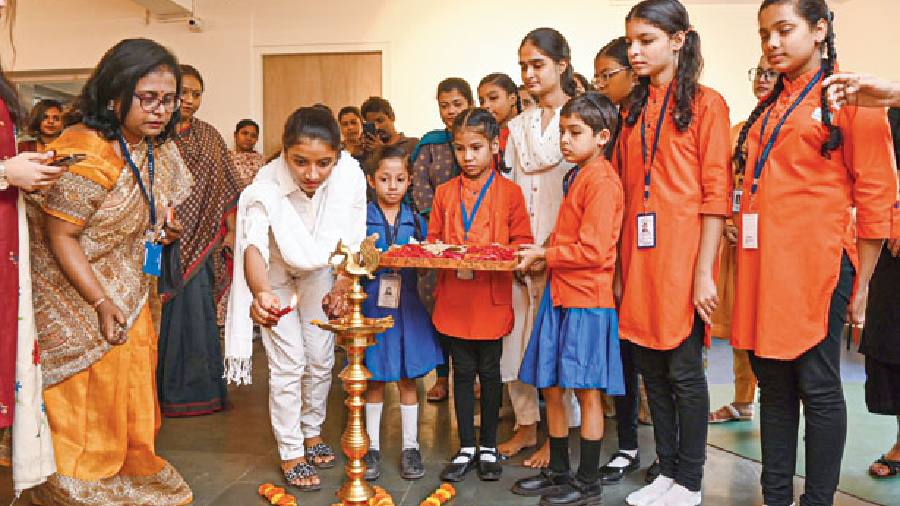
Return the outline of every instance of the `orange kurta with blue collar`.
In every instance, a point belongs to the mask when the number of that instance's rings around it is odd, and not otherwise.
[[[428,242],[441,241],[446,244],[488,245],[494,243],[505,245],[530,244],[534,241],[522,191],[519,186],[496,173],[491,186],[486,193],[466,238],[460,206],[461,197],[467,213],[471,213],[480,192],[490,174],[488,170],[479,180],[471,180],[461,175],[439,186],[435,193],[428,229]],[[492,340],[501,338],[512,330],[514,319],[512,305],[512,272],[475,272],[472,280],[458,279],[456,271],[442,270],[438,274],[433,321],[437,331],[452,337],[475,340]]]
[[[668,106],[651,172],[650,200],[644,203],[644,181],[645,169],[642,155],[641,120],[632,126],[624,125],[619,140],[616,164],[622,179],[625,206],[620,253],[622,270],[623,296],[620,311],[620,336],[641,346],[659,350],[673,349],[682,343],[691,333],[695,311],[692,301],[694,275],[704,215],[730,216],[730,192],[732,188],[730,125],[728,107],[720,94],[709,88],[698,85],[691,124],[684,132],[678,130],[672,118],[675,105],[674,92]],[[646,139],[649,160],[667,87],[650,86],[646,110]],[[656,213],[656,248],[637,249],[637,216],[646,212]]]
[[[617,244],[621,227],[623,211],[623,189],[619,178],[606,158],[600,157],[581,168],[571,185],[561,205],[555,227],[546,250],[546,259],[549,270],[550,288],[553,304],[567,308],[615,308],[612,288],[617,252]]]
[[[754,165],[762,149],[760,143],[762,119],[752,126],[747,139],[747,165],[743,186],[742,213],[758,213],[758,249],[738,249],[738,270],[733,318],[732,342],[735,348],[750,350],[760,357],[787,360],[794,359],[825,339],[831,298],[838,281],[842,253],[847,242],[851,207],[856,207],[856,235],[861,238],[885,238],[891,235],[892,209],[897,199],[897,180],[891,135],[884,109],[845,106],[832,118],[843,134],[843,145],[825,158],[819,151],[829,132],[821,121],[821,84],[817,84],[786,120],[762,172],[756,197],[751,197]],[[764,141],[768,140],[775,126],[813,78],[816,70],[792,80],[785,80],[785,87],[773,106]],[[740,232],[742,228],[742,216],[734,216]]]

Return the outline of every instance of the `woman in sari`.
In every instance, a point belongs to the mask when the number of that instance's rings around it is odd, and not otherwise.
[[[235,205],[240,191],[235,169],[224,140],[215,128],[193,116],[201,105],[204,83],[198,70],[191,66],[182,64],[181,71],[183,76],[180,117],[174,141],[195,182],[189,197],[177,207],[176,214],[185,228],[184,237],[173,247],[180,264],[180,287],[166,286],[161,291],[164,302],[159,344],[159,366],[157,374],[159,402],[163,415],[170,417],[206,415],[222,410],[225,406],[227,391],[223,375],[223,360],[217,321],[217,302],[227,290],[231,272],[226,270],[222,256],[222,244],[228,229],[233,230]]]
[[[68,128],[49,148],[62,155],[84,153],[86,160],[73,166],[30,209],[35,311],[43,367],[44,395],[56,458],[57,473],[34,491],[33,500],[44,505],[183,505],[192,501],[192,492],[175,469],[155,453],[154,440],[160,421],[155,385],[158,309],[155,286],[162,246],[178,238],[182,229],[166,210],[186,199],[193,181],[170,138],[175,127],[181,76],[175,57],[161,45],[146,39],[123,40],[104,54],[77,101],[84,123]]]

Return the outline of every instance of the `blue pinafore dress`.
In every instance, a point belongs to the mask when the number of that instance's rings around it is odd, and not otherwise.
[[[381,308],[377,304],[381,275],[397,271],[390,269],[381,269],[376,272],[376,279],[365,284],[365,290],[368,296],[363,305],[363,312],[368,317],[379,318],[389,316],[394,317],[394,327],[376,336],[376,344],[365,351],[365,363],[372,375],[372,381],[394,382],[404,378],[417,378],[425,375],[445,362],[443,357],[430,316],[419,298],[417,287],[417,275],[414,269],[400,269],[401,283],[399,309]],[[427,225],[422,217],[414,213],[411,207],[404,203],[393,226],[387,223],[385,216],[375,202],[369,202],[367,209],[367,235],[379,233],[377,247],[383,251],[388,249],[390,239],[399,245],[408,244],[413,237],[421,241],[426,235]]]

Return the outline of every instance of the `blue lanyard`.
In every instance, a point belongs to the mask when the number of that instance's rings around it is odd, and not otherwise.
[[[157,218],[156,214],[155,199],[153,192],[154,182],[155,167],[153,149],[153,145],[151,141],[147,139],[148,150],[149,193],[143,182],[140,171],[134,162],[129,152],[123,136],[119,133],[118,140],[123,156],[128,164],[137,183],[145,199],[149,203],[150,219],[150,224],[155,227]]]
[[[378,210],[383,222],[386,236],[385,239],[387,243],[387,247],[394,245],[399,235],[399,229],[403,211],[402,204],[400,209],[398,211],[394,224],[389,223],[385,213],[376,202],[376,207]]]
[[[491,170],[490,176],[482,188],[472,210],[471,214],[467,214],[463,198],[462,178],[459,181],[460,203],[464,232],[464,240],[468,240],[468,234],[473,224],[476,215],[482,203],[484,198],[494,179],[496,172]]]
[[[787,110],[775,127],[764,148],[757,159],[754,169],[754,179],[751,188],[751,195],[755,195],[758,189],[760,177],[763,169],[770,155],[781,129],[789,117],[822,78],[824,74],[824,68],[822,68],[816,74],[809,84],[804,88],[799,96]],[[770,116],[774,107],[773,105],[767,112],[761,127],[759,145],[762,145]]]
[[[659,118],[657,122],[656,131],[649,163],[648,162],[646,135],[646,105],[642,114],[641,127],[642,157],[644,165],[644,198],[645,204],[649,199],[650,195],[651,171],[658,148],[662,128],[666,118],[667,107],[671,96],[672,85],[671,81],[666,92]]]
[[[581,167],[577,166],[568,171],[564,177],[563,184],[563,190],[564,196],[567,196],[570,189],[578,175],[580,173]]]

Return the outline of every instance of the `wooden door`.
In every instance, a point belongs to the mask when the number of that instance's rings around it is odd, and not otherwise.
[[[281,138],[284,124],[288,116],[299,107],[321,103],[330,107],[335,115],[343,107],[349,105],[360,106],[368,96],[380,96],[382,91],[382,56],[379,50],[374,52],[263,55],[263,125],[264,133],[263,146],[266,157],[281,149]]]

